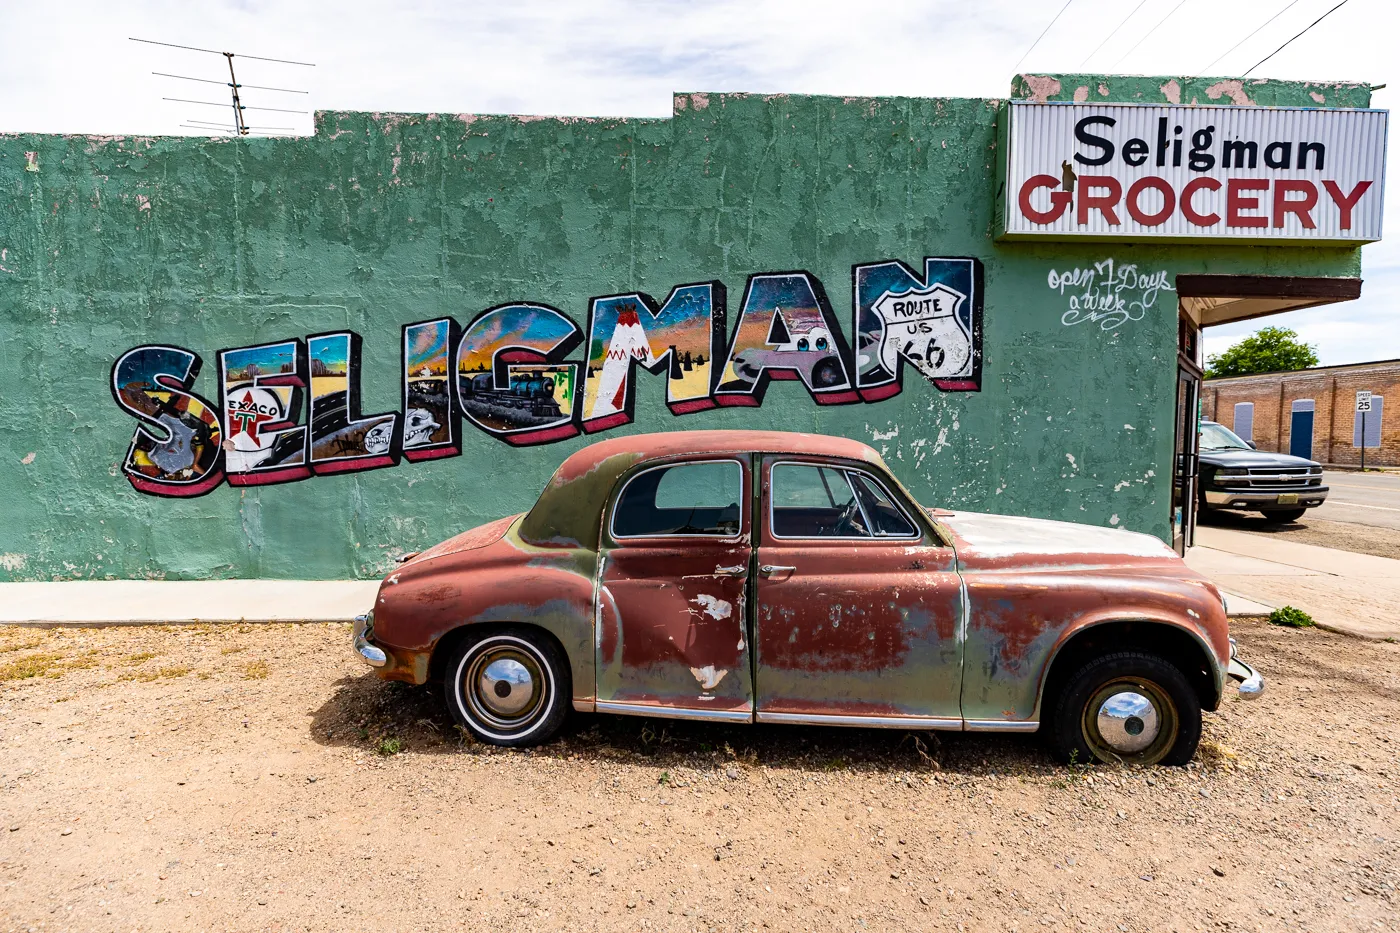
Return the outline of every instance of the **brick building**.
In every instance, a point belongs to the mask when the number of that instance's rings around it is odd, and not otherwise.
[[[1207,380],[1202,387],[1202,411],[1205,418],[1219,422],[1263,450],[1291,453],[1328,464],[1355,465],[1361,461],[1362,417],[1356,411],[1356,392],[1367,389],[1373,393],[1372,410],[1365,417],[1366,466],[1400,466],[1400,415],[1386,407],[1387,396],[1393,408],[1400,404],[1400,360],[1384,361]]]

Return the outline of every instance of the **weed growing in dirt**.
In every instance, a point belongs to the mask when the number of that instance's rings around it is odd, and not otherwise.
[[[243,676],[245,680],[258,680],[267,678],[270,672],[270,668],[268,664],[265,660],[257,660],[245,664],[243,670]]]
[[[234,645],[236,646],[231,646],[221,649],[221,654],[226,655],[234,654],[246,650],[246,646],[242,646]]]
[[[0,653],[6,653],[24,650],[29,650],[38,647],[42,644],[42,638],[36,638],[25,640],[14,640],[0,643]]]
[[[137,665],[154,658],[158,656],[158,652],[142,652],[127,656],[124,660],[127,664]]]
[[[376,748],[377,753],[385,757],[393,756],[402,752],[404,747],[403,743],[399,738],[390,736],[381,738]]]
[[[168,666],[153,670],[142,670],[122,675],[118,680],[127,681],[150,682],[160,679],[175,678],[184,676],[191,672],[191,668],[184,666]]]
[[[1239,756],[1233,749],[1226,745],[1212,740],[1202,740],[1198,746],[1197,759],[1202,765],[1228,771],[1235,769],[1239,763]]]
[[[1301,628],[1312,627],[1316,624],[1313,618],[1305,612],[1292,606],[1286,606],[1273,610],[1269,616],[1269,623],[1286,627]]]
[[[20,680],[48,674],[63,660],[64,654],[53,652],[42,652],[16,659],[0,666],[0,681]]]

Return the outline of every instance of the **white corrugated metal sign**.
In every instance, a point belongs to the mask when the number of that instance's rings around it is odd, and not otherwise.
[[[1163,238],[1213,238],[1363,243],[1381,239],[1387,111],[1011,102],[1010,106],[1003,232],[1007,236]]]

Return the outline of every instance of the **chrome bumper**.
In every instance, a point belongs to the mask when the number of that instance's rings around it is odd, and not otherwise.
[[[1305,488],[1297,490],[1279,491],[1256,491],[1206,490],[1204,494],[1207,505],[1225,507],[1238,503],[1277,505],[1279,496],[1284,495],[1297,496],[1297,502],[1282,506],[1288,508],[1297,506],[1312,507],[1321,504],[1327,499],[1328,487]]]
[[[1264,678],[1249,665],[1238,658],[1235,640],[1230,638],[1231,656],[1227,671],[1229,677],[1239,682],[1238,687],[1238,692],[1241,699],[1251,700],[1256,698],[1262,694],[1265,685]]]
[[[364,661],[373,667],[377,668],[385,666],[387,662],[387,655],[382,649],[372,643],[369,639],[372,629],[372,613],[358,615],[355,619],[353,642],[354,652]]]

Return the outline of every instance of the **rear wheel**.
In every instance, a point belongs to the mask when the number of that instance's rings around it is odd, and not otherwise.
[[[513,747],[533,745],[548,740],[560,727],[566,718],[572,694],[570,672],[565,654],[549,636],[537,630],[518,625],[504,628],[484,630],[478,637],[465,639],[450,656],[444,680],[446,702],[455,720],[481,741],[498,746]]]
[[[1051,723],[1051,736],[1056,756],[1066,763],[1184,764],[1194,756],[1201,735],[1201,712],[1199,699],[1179,669],[1160,657],[1146,653],[1126,652],[1103,656],[1088,662],[1072,675],[1058,699]]]
[[[1306,512],[1306,508],[1297,508],[1299,509],[1277,510],[1271,510],[1263,513],[1266,520],[1272,523],[1287,523],[1294,522],[1303,517]]]

